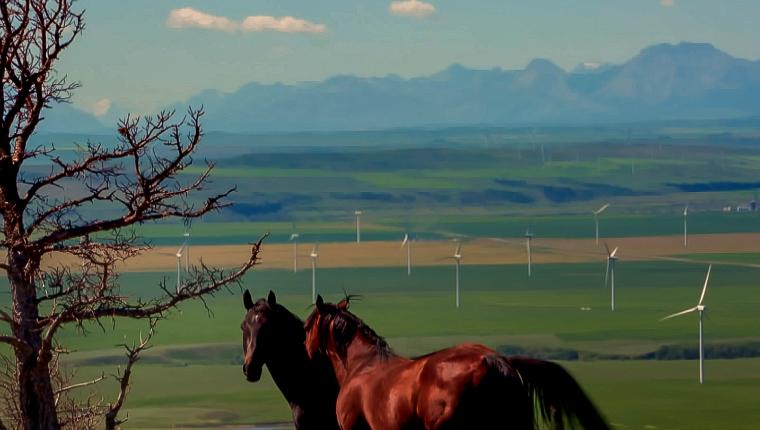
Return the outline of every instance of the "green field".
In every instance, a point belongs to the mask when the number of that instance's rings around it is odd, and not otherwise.
[[[291,233],[299,232],[301,243],[355,241],[354,210],[361,208],[363,240],[401,240],[406,232],[421,240],[445,240],[454,237],[521,237],[528,226],[537,238],[592,238],[595,231],[591,211],[610,201],[611,207],[599,218],[602,238],[683,234],[682,208],[688,204],[690,234],[760,232],[760,212],[721,212],[724,206],[748,205],[760,189],[760,133],[754,122],[642,124],[604,127],[537,129],[478,128],[237,136],[212,133],[196,160],[206,157],[218,163],[212,182],[199,196],[237,186],[230,207],[192,223],[192,244],[248,244],[269,231],[268,243],[286,243]],[[696,314],[661,322],[661,317],[696,305],[707,264],[671,261],[619,262],[616,273],[617,312],[609,311],[609,290],[603,286],[604,264],[538,264],[529,280],[522,265],[462,266],[462,308],[454,309],[454,267],[416,267],[411,278],[400,268],[319,269],[318,290],[331,302],[348,293],[362,295],[351,307],[403,355],[416,355],[461,342],[480,342],[502,350],[519,349],[539,355],[547,351],[572,351],[582,360],[564,362],[617,429],[755,429],[760,421],[760,356],[729,360],[716,358],[717,352],[733,348],[760,349],[760,270],[731,264],[760,262],[760,244],[757,252],[686,254],[677,257],[715,263],[706,302],[707,384],[698,386],[696,360],[632,360],[667,346],[693,354],[697,343]],[[130,419],[126,428],[213,428],[290,420],[289,408],[266,373],[259,384],[246,383],[241,371],[240,321],[244,313],[238,290],[209,299],[212,315],[199,303],[187,303],[159,325],[153,347],[135,367],[133,390],[125,407]],[[61,333],[60,342],[73,350],[65,364],[77,372],[77,381],[114,371],[125,359],[117,344],[136,338],[146,327],[145,321],[103,321],[103,326],[88,326],[85,333],[69,329]],[[244,280],[257,298],[274,289],[279,301],[304,318],[310,310],[310,271],[256,270]],[[136,298],[156,295],[161,279],[174,280],[174,273],[129,273],[120,276],[124,293]],[[154,245],[180,245],[185,227],[178,223],[137,225],[136,232]],[[83,213],[101,218],[120,215],[113,206],[95,204]],[[7,280],[0,277],[0,306],[9,303]],[[96,394],[108,400],[117,388],[108,382]],[[47,170],[38,164],[24,173],[31,177]],[[188,170],[184,180],[201,171],[197,166]]]
[[[453,308],[453,268],[417,268],[409,279],[401,268],[319,270],[318,289],[329,301],[341,298],[344,290],[362,296],[352,309],[383,335],[400,354],[417,355],[463,341],[479,341],[496,348],[515,344],[529,349],[564,348],[596,353],[635,355],[650,352],[663,345],[696,345],[696,316],[658,322],[661,317],[695,304],[706,268],[701,265],[664,262],[621,263],[618,267],[616,291],[618,309],[614,314],[609,311],[609,291],[602,286],[602,264],[554,264],[536,265],[533,279],[527,280],[522,266],[462,266],[462,308]],[[253,385],[245,382],[240,369],[240,342],[239,323],[244,313],[239,295],[222,295],[210,301],[215,315],[209,318],[200,303],[188,305],[159,326],[154,347],[137,366],[134,389],[127,405],[133,428],[164,428],[174,425],[214,427],[223,424],[245,424],[287,420],[289,409],[269,379]],[[707,361],[707,385],[697,386],[697,361],[586,361],[565,363],[611,420],[622,428],[643,428],[649,424],[661,429],[694,428],[751,428],[760,416],[750,399],[760,396],[760,358]],[[760,301],[756,270],[716,265],[707,299],[709,310],[706,327],[708,345],[741,343],[760,339],[760,321],[755,317]],[[143,323],[120,321],[116,330],[93,329],[86,337],[68,331],[60,340],[78,351],[67,360],[83,377],[116,367],[122,360],[121,352],[113,346],[126,336],[133,338],[143,327]],[[267,271],[252,272],[245,282],[257,297],[272,289],[278,294],[278,300],[303,317],[309,312],[310,272]],[[122,276],[127,292],[148,296],[156,291],[151,285],[163,276],[157,273],[129,274]],[[702,405],[698,414],[690,414],[693,405]],[[723,402],[710,402],[712,396],[720,396]]]

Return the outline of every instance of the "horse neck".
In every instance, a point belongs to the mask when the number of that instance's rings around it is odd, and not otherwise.
[[[281,335],[281,344],[272,352],[271,357],[266,364],[275,383],[291,405],[307,408],[312,404],[322,401],[321,397],[332,395],[333,397],[337,394],[332,392],[332,387],[335,383],[329,367],[321,366],[314,360],[309,359],[303,341],[303,333]]]
[[[387,350],[381,351],[373,340],[368,339],[365,335],[358,333],[356,335],[347,346],[345,356],[341,357],[336,348],[328,348],[328,355],[333,366],[339,385],[343,386],[351,376],[353,374],[360,372],[364,369],[380,362],[399,358],[395,354]]]

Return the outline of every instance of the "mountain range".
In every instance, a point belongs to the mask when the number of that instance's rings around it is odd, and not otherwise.
[[[205,107],[204,125],[206,129],[237,133],[289,131],[323,131],[476,125],[493,125],[498,126],[544,124],[566,125],[661,120],[725,119],[760,115],[760,62],[736,58],[706,43],[681,43],[649,46],[624,64],[582,64],[568,72],[546,59],[534,59],[523,70],[475,69],[456,64],[432,75],[406,79],[393,75],[379,77],[335,76],[320,82],[305,82],[294,84],[264,84],[251,82],[230,93],[207,89],[173,107],[183,112],[188,105]],[[50,120],[44,129],[59,132],[81,132],[101,124],[84,112],[71,113],[68,106],[59,114],[68,115],[65,120],[57,120],[57,107],[47,115]]]

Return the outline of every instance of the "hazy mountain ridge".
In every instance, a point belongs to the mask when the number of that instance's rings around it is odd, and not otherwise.
[[[705,43],[682,43],[677,45],[663,44],[650,46],[622,65],[585,63],[568,72],[546,59],[534,59],[523,70],[472,69],[456,64],[432,75],[405,79],[395,75],[365,78],[348,75],[335,76],[320,82],[305,82],[291,85],[250,83],[231,93],[207,90],[174,106],[182,112],[189,105],[206,107],[205,125],[207,130],[222,130],[227,132],[316,131],[355,130],[409,127],[477,125],[576,124],[681,119],[715,119],[745,117],[760,114],[760,62],[735,58]]]

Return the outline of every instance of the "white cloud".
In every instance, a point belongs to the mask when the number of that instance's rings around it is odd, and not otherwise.
[[[166,24],[171,28],[200,28],[230,32],[235,31],[238,27],[237,23],[227,18],[209,14],[190,8],[182,8],[172,10],[167,19]]]
[[[225,17],[212,15],[190,8],[173,9],[167,18],[166,25],[171,28],[199,28],[230,32],[238,31],[249,32],[263,32],[267,31],[291,33],[324,33],[328,28],[324,25],[289,16],[282,17],[264,16],[248,16],[241,23]]]
[[[271,31],[291,33],[322,33],[326,31],[326,26],[322,24],[318,24],[289,16],[278,18],[270,16],[249,16],[242,21],[241,26],[242,31],[254,32]]]
[[[392,1],[389,8],[390,12],[396,15],[413,17],[418,18],[423,18],[435,13],[436,9],[433,5],[419,0],[402,0],[398,1]]]
[[[105,115],[110,110],[112,102],[109,98],[104,98],[94,103],[92,109],[92,113],[97,117],[101,117]]]
[[[660,0],[660,4],[665,7],[670,7],[674,6],[675,2],[675,0]]]

